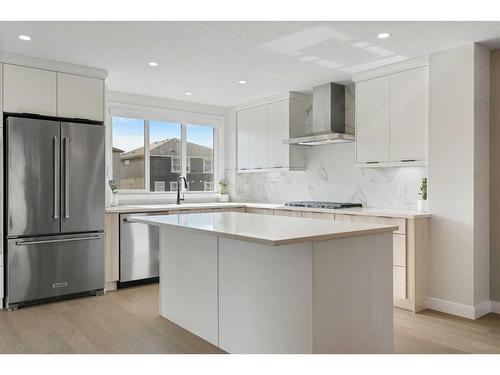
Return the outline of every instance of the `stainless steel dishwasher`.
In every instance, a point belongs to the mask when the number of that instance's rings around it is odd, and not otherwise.
[[[127,283],[136,282],[154,281],[158,279],[159,275],[159,228],[141,223],[133,223],[126,220],[131,216],[150,216],[153,214],[120,214],[120,257],[119,286],[126,286]]]

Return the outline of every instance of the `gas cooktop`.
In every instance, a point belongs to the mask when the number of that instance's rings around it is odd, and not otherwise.
[[[350,208],[357,207],[362,207],[362,203],[344,202],[332,202],[310,201],[298,201],[296,202],[286,202],[284,206],[295,207],[317,208],[334,209]]]

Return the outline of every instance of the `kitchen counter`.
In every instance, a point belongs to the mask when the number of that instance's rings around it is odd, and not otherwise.
[[[332,209],[311,208],[299,207],[290,207],[279,204],[233,202],[226,203],[216,202],[205,202],[201,203],[185,203],[178,205],[174,203],[170,204],[153,204],[131,205],[122,205],[106,208],[106,213],[121,213],[164,212],[174,210],[193,210],[202,209],[225,208],[250,208],[273,209],[306,212],[315,212],[370,216],[375,216],[410,219],[423,218],[430,217],[430,214],[412,210],[399,210],[379,208],[364,208]]]
[[[393,344],[393,293],[392,289],[393,231],[398,227],[390,225],[363,224],[253,213],[218,212],[144,216],[129,216],[128,221],[158,226],[160,234],[160,315],[230,353],[391,353]],[[370,319],[366,319],[366,311],[370,311]]]
[[[225,212],[223,213],[206,213],[186,215],[131,216],[126,220],[158,226],[168,226],[181,228],[186,230],[212,233],[222,237],[276,246],[287,244],[326,240],[387,232],[392,232],[399,228],[396,226],[329,221],[318,219],[278,216]]]

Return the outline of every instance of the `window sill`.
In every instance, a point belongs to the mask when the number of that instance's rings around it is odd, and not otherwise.
[[[119,196],[136,195],[176,195],[177,193],[176,191],[158,192],[150,192],[143,190],[133,190],[127,191],[123,190],[117,192],[118,197]],[[197,195],[201,194],[208,195],[219,195],[219,192],[215,191],[181,191],[181,194],[190,195]]]

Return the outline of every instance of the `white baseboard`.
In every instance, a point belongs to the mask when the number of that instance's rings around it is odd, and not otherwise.
[[[500,302],[494,301],[490,301],[491,303],[491,312],[495,313],[500,314]]]
[[[426,303],[426,307],[430,309],[475,320],[486,314],[490,312],[496,312],[500,313],[500,302],[489,301],[485,301],[475,306],[461,304],[449,301],[428,297],[427,296]],[[494,303],[497,311],[494,311],[493,307]]]

